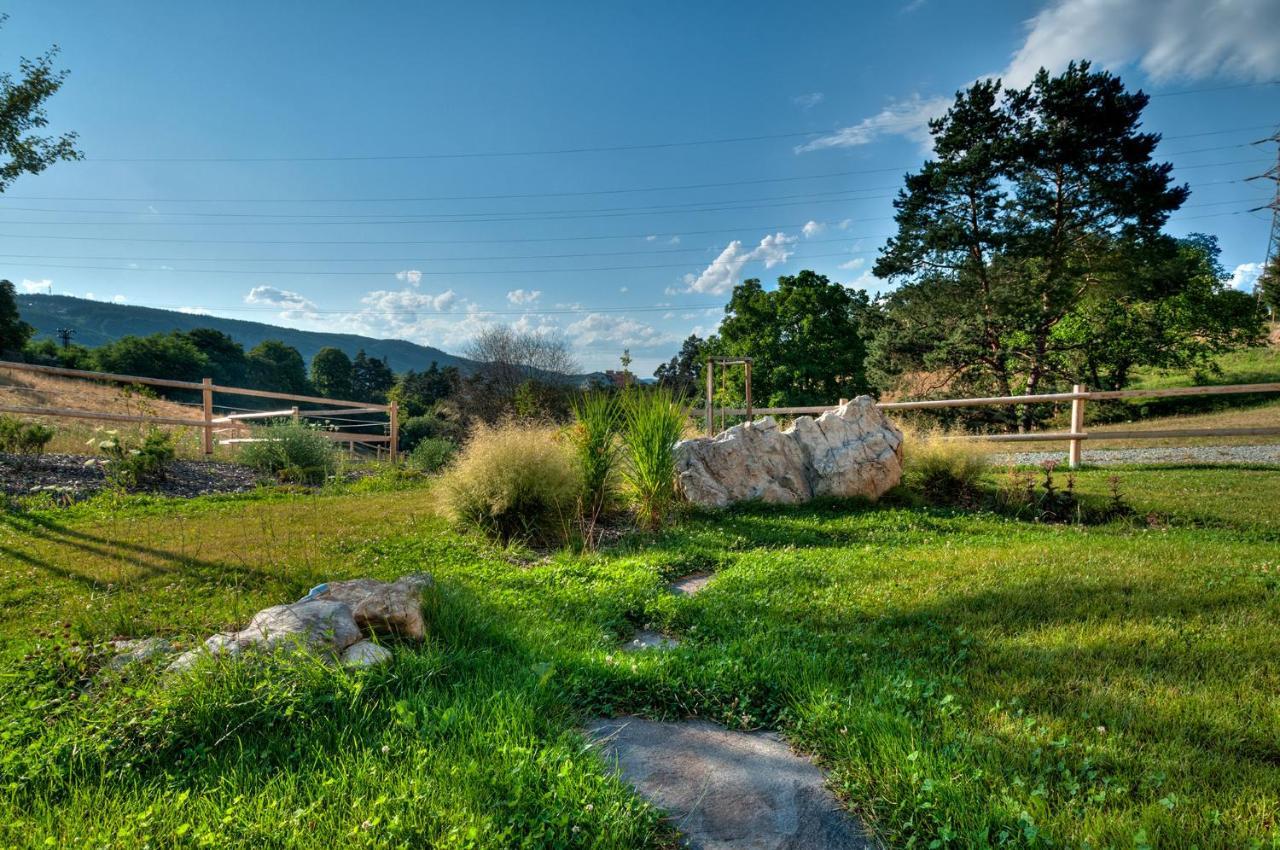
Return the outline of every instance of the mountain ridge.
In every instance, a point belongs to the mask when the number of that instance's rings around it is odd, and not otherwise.
[[[21,319],[35,327],[37,338],[57,338],[58,328],[73,328],[75,342],[92,348],[129,335],[144,336],[159,332],[186,331],[199,327],[213,328],[228,334],[248,350],[265,340],[279,340],[298,349],[307,364],[322,347],[337,347],[352,357],[362,348],[368,356],[385,358],[394,372],[427,370],[434,360],[440,367],[455,366],[465,373],[473,371],[477,363],[434,347],[397,339],[378,339],[355,334],[300,330],[266,323],[133,305],[104,302],[64,295],[23,294],[16,296]]]

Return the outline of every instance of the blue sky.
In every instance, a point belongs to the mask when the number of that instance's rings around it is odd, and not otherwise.
[[[969,81],[995,73],[1022,83],[1037,68],[1089,57],[1154,95],[1145,126],[1167,136],[1160,150],[1194,192],[1169,231],[1215,233],[1238,284],[1247,288],[1265,252],[1270,213],[1246,211],[1264,201],[1270,184],[1241,182],[1274,162],[1275,146],[1248,146],[1280,121],[1280,4],[1270,0],[1069,0],[1037,4],[906,0],[876,4],[610,3],[85,3],[11,2],[0,40],[6,70],[57,42],[70,77],[49,108],[53,128],[78,130],[87,160],[17,180],[0,199],[0,249],[5,275],[26,289],[177,308],[301,327],[404,338],[458,352],[484,324],[501,321],[567,336],[584,368],[614,367],[624,346],[646,374],[689,334],[713,332],[732,284],[812,268],[850,285],[879,289],[867,269],[891,228],[891,194],[928,153],[921,125]]]

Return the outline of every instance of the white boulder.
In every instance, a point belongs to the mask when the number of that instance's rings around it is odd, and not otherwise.
[[[900,482],[902,433],[884,416],[870,396],[861,396],[818,417],[800,416],[789,429],[781,430],[772,416],[733,427],[714,437],[682,441],[676,446],[678,485],[687,499],[704,507],[725,507],[736,502],[756,500],[783,504],[802,503],[816,497],[863,497],[875,500]]]

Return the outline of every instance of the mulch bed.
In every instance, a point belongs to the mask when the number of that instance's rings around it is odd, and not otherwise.
[[[38,495],[48,493],[59,499],[80,500],[106,488],[107,484],[98,458],[84,455],[48,454],[37,457],[0,453],[0,491],[12,496]],[[166,496],[189,497],[219,493],[239,493],[254,489],[261,479],[257,472],[242,465],[218,462],[175,460],[167,467],[166,478],[140,491]]]

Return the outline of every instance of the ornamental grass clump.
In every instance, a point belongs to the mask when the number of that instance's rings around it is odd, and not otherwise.
[[[600,518],[609,508],[615,497],[615,481],[619,458],[618,439],[622,424],[622,408],[616,395],[597,392],[584,395],[572,403],[574,422],[570,431],[571,442],[582,479],[582,492],[579,515],[585,539],[590,546],[593,541],[595,528]]]
[[[555,427],[509,422],[495,426],[478,425],[472,436],[443,476],[439,490],[445,515],[460,529],[479,529],[505,544],[513,541],[536,545],[560,545],[568,539],[583,481],[570,446]]]
[[[625,466],[624,475],[640,524],[651,531],[659,528],[677,499],[675,480],[675,444],[681,439],[688,416],[688,408],[673,392],[665,388],[637,389],[625,395],[623,405]]]
[[[971,441],[949,435],[938,429],[908,431],[903,438],[904,483],[927,502],[936,505],[971,507],[978,501],[981,480],[989,466],[988,457],[981,447]]]

